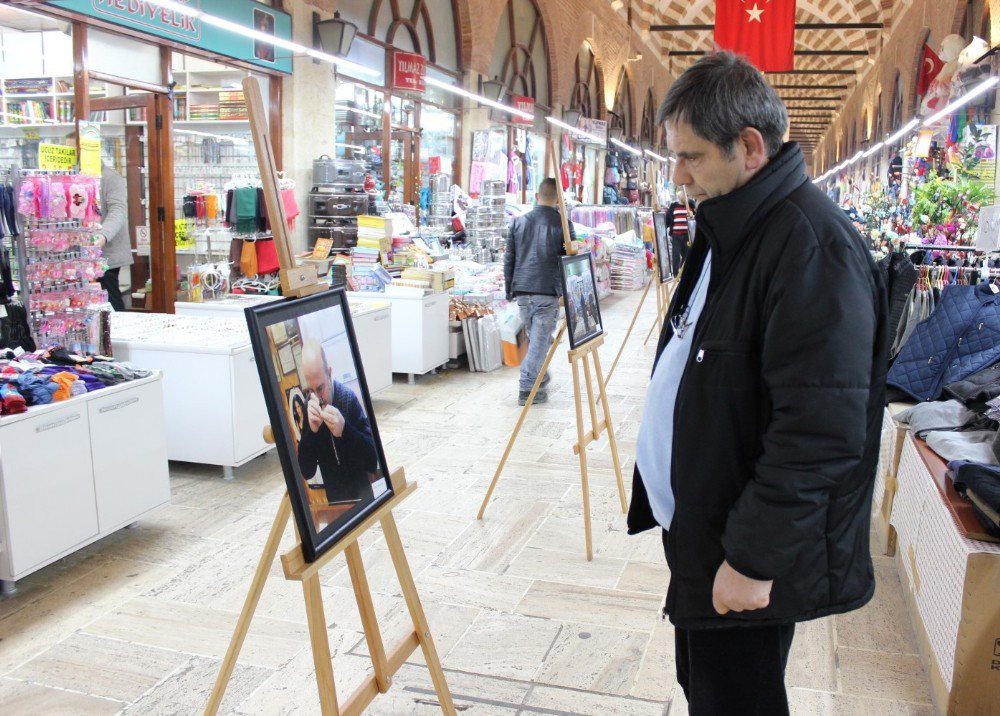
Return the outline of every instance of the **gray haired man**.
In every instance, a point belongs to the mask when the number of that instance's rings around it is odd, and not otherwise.
[[[674,178],[698,204],[695,237],[660,339],[636,449],[636,467],[628,522],[630,534],[660,527],[671,575],[664,610],[675,627],[676,670],[693,716],[725,714],[788,714],[784,675],[795,623],[859,608],[872,597],[875,583],[869,550],[869,519],[885,387],[886,355],[886,301],[884,283],[865,246],[844,213],[808,179],[800,147],[782,141],[787,128],[787,111],[761,73],[743,59],[722,51],[699,60],[672,85],[659,113],[675,163]]]

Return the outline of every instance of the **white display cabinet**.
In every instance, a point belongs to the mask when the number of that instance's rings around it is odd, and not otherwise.
[[[392,385],[392,321],[390,304],[385,301],[357,301],[352,298],[349,302],[363,366],[370,394],[374,394]],[[199,303],[179,302],[174,305],[177,315],[243,319],[245,308],[280,300],[280,297],[268,296],[234,295],[220,300]]]
[[[162,376],[157,373],[150,377],[117,385],[0,419],[0,579],[5,594],[13,590],[15,581],[137,520],[171,500],[167,459]]]
[[[116,359],[131,362],[143,368],[160,370],[164,373],[165,416],[167,431],[167,456],[172,460],[222,466],[225,479],[233,478],[233,469],[274,448],[263,440],[263,428],[269,421],[245,319],[156,314],[116,313],[112,315],[113,350]]]
[[[448,323],[449,295],[445,293],[411,293],[398,293],[391,292],[372,294],[361,292],[347,294],[351,303],[378,301],[387,302],[391,307],[392,338],[391,343],[391,369],[393,373],[406,373],[411,384],[415,382],[415,376],[433,372],[445,365],[449,359],[449,328]]]

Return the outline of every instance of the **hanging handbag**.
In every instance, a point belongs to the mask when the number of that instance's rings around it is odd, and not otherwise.
[[[269,274],[277,272],[280,268],[280,266],[274,240],[272,239],[259,239],[254,242],[256,253],[256,268],[258,274]]]
[[[7,302],[8,303],[0,303],[0,349],[13,349],[20,348],[28,352],[35,352],[36,344],[31,334],[25,309],[19,304]]]
[[[257,259],[257,253],[254,245],[256,241],[244,239],[240,257],[240,273],[244,276],[249,277],[253,277],[258,274]]]

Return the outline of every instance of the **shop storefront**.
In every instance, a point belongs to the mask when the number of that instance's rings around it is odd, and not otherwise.
[[[171,313],[175,300],[191,297],[191,265],[198,256],[211,260],[207,246],[214,237],[213,256],[228,259],[232,234],[221,231],[225,210],[225,191],[236,182],[259,183],[241,81],[249,75],[258,79],[270,118],[272,141],[280,164],[281,77],[291,71],[291,59],[276,52],[274,46],[230,33],[179,13],[117,3],[101,5],[80,0],[34,3],[30,11],[14,8],[5,9],[0,25],[3,29],[2,118],[0,125],[0,161],[38,170],[38,144],[74,145],[79,131],[100,137],[103,161],[125,180],[129,232],[133,261],[122,264],[119,277],[125,307]],[[282,38],[290,38],[291,20],[280,8],[248,0],[217,2],[201,2],[202,10]]]

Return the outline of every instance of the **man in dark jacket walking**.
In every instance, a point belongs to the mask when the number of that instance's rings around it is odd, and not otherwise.
[[[528,351],[521,365],[518,400],[520,405],[525,404],[553,339],[553,333],[558,316],[561,291],[560,256],[566,253],[561,218],[558,208],[558,189],[555,179],[547,178],[541,182],[536,197],[537,205],[531,212],[512,221],[506,250],[504,270],[507,299],[512,301],[516,297],[524,327],[528,337]],[[546,386],[549,378],[546,374],[533,403],[541,403],[547,400]],[[575,238],[570,222],[569,227],[571,240]]]
[[[722,51],[700,60],[672,85],[659,112],[676,162],[674,177],[698,203],[694,241],[660,339],[636,449],[636,468],[628,522],[630,534],[660,526],[671,575],[664,609],[675,628],[676,669],[692,715],[788,713],[784,672],[796,622],[861,608],[872,596],[875,584],[869,549],[869,518],[885,388],[886,298],[880,274],[848,217],[807,178],[801,149],[794,143],[782,144],[788,114],[764,76],[743,59]]]

